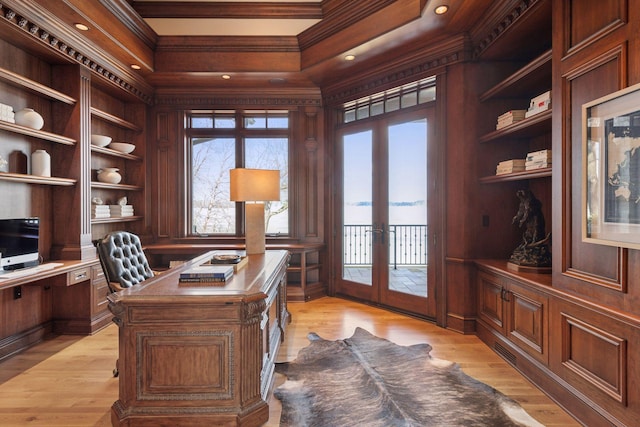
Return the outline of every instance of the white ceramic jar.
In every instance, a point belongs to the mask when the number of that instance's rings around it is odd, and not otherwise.
[[[122,177],[120,173],[118,168],[103,168],[98,171],[97,177],[98,181],[106,183],[117,184],[121,181]]]
[[[44,124],[44,120],[42,116],[31,108],[24,108],[15,113],[14,119],[17,124],[34,129],[38,130],[42,129]]]
[[[31,160],[31,171],[32,175],[47,177],[51,177],[51,161],[49,153],[41,149],[39,149],[32,153]]]

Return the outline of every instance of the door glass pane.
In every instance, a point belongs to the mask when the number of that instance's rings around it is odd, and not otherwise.
[[[343,155],[344,163],[343,180],[343,279],[368,285],[372,284],[372,190],[372,131],[368,131],[344,136]]]
[[[427,150],[427,124],[425,119],[396,125],[389,127],[389,155],[388,165],[389,171],[388,194],[389,201],[388,212],[389,223],[388,227],[389,255],[389,289],[400,292],[426,297],[427,293]]]

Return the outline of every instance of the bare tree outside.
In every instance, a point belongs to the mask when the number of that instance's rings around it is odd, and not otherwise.
[[[229,171],[238,166],[236,151],[237,138],[233,136],[223,137],[209,137],[193,136],[191,140],[191,172],[192,232],[196,234],[235,234],[238,228],[236,224],[236,203],[229,200]],[[251,112],[244,119],[245,137],[241,140],[244,156],[242,167],[280,171],[280,201],[265,201],[265,228],[267,234],[289,234],[288,195],[289,185],[288,166],[289,150],[288,129],[289,121],[286,113]],[[202,129],[230,129],[230,135],[235,133],[236,121],[231,113],[226,111],[221,114],[203,112],[194,114],[190,117],[192,126],[202,136]],[[266,128],[282,130],[282,137],[263,137]]]
[[[229,170],[234,167],[235,157],[235,151],[234,140],[226,138],[219,139],[211,138],[193,139],[192,150],[192,214],[193,232],[200,234],[229,234],[235,232],[235,216],[234,203],[230,201],[229,192]]]

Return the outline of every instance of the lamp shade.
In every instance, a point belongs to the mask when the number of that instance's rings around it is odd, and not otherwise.
[[[276,201],[280,200],[280,170],[274,170],[237,168],[230,170],[230,200],[235,201]]]

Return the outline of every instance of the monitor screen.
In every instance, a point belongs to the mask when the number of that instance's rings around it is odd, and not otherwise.
[[[39,238],[39,218],[19,218],[17,219],[0,219],[0,268],[7,270],[37,265],[39,260],[38,244]]]

